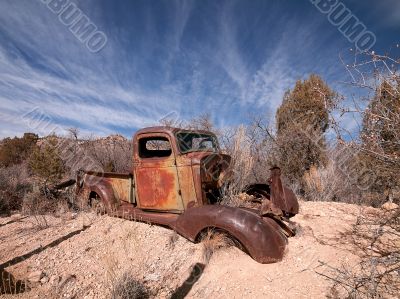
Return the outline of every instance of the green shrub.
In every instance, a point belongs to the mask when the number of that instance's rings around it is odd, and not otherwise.
[[[25,160],[31,155],[32,151],[35,146],[38,139],[38,135],[31,133],[25,133],[22,138],[14,137],[16,138],[6,138],[2,140],[0,147],[0,166],[7,167],[17,164],[21,163]]]
[[[62,177],[65,172],[65,166],[63,161],[60,156],[57,139],[55,136],[50,136],[42,146],[36,146],[29,160],[29,166],[33,173],[38,176],[45,180],[50,182],[54,182],[62,178]]]
[[[326,151],[326,142],[324,134],[329,126],[329,112],[336,100],[336,94],[318,75],[311,75],[307,80],[301,81],[297,81],[295,87],[285,94],[282,104],[277,111],[276,115],[277,141],[279,156],[277,163],[282,169],[286,177],[291,183],[300,182],[305,172],[312,166],[325,166],[327,162]]]

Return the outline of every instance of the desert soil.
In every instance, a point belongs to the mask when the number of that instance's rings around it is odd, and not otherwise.
[[[42,218],[26,217],[19,214],[0,219],[0,267],[3,278],[12,275],[15,282],[19,282],[27,290],[16,295],[6,294],[3,298],[110,298],[113,286],[124,272],[129,271],[138,281],[142,281],[154,298],[181,298],[185,296],[189,298],[322,298],[329,296],[333,281],[323,275],[333,275],[329,267],[339,267],[344,264],[350,266],[357,261],[357,254],[343,236],[350,231],[359,213],[374,213],[374,209],[339,203],[301,202],[301,212],[292,219],[298,226],[298,235],[289,239],[288,249],[283,260],[274,264],[259,264],[246,254],[235,247],[223,248],[216,251],[206,263],[204,256],[204,243],[194,244],[166,228],[104,216],[97,216],[93,213],[65,214],[58,217],[46,216],[47,228]]]

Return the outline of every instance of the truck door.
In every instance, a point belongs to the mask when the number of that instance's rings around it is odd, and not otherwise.
[[[138,137],[136,152],[134,162],[134,173],[135,177],[138,207],[143,209],[173,211],[180,212],[184,210],[183,202],[181,196],[174,151],[169,138],[166,134],[158,133],[160,134],[143,134]]]

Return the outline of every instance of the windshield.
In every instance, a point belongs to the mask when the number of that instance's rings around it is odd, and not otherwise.
[[[178,142],[178,146],[181,153],[185,153],[195,151],[207,151],[218,152],[219,149],[217,140],[214,134],[207,134],[192,132],[180,132],[176,134]]]

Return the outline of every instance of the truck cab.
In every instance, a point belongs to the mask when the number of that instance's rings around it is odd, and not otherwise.
[[[198,206],[215,202],[218,196],[218,188],[221,183],[224,171],[228,169],[230,157],[221,153],[217,138],[213,133],[205,131],[194,131],[165,127],[152,127],[140,130],[134,135],[133,167],[132,171],[135,183],[135,195],[134,204],[143,209],[160,210],[181,213],[189,207]]]

